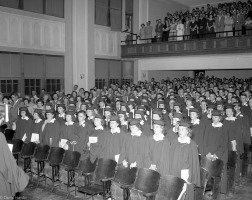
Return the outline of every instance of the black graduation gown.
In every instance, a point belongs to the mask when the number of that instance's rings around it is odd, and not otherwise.
[[[25,141],[30,141],[31,139],[32,128],[33,120],[31,119],[27,119],[29,120],[19,118],[18,120],[17,118],[16,125],[16,129],[14,137],[14,139],[22,139],[25,134],[26,134],[26,138],[27,137]]]
[[[200,123],[198,124],[192,124],[191,122],[192,136],[191,138],[194,140],[198,147],[199,154],[204,154],[204,135],[206,127],[207,126],[203,123],[205,122],[200,121]]]

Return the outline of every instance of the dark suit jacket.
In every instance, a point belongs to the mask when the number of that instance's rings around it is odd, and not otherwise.
[[[22,100],[20,99],[18,99],[16,103],[13,103],[15,104],[11,106],[9,112],[9,123],[11,123],[11,124],[17,120],[18,118],[18,109],[23,106],[24,106],[24,104]]]

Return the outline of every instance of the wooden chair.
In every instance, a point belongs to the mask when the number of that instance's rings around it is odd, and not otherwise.
[[[208,172],[207,181],[206,185],[205,190],[212,190],[212,199],[216,199],[219,197],[220,193],[220,189],[221,185],[222,175],[224,164],[224,163],[222,160],[218,159],[214,161],[211,160],[205,157],[202,157],[201,160],[201,164],[200,162],[201,168],[202,168],[206,170]]]
[[[36,145],[35,143],[31,142],[28,143],[24,143],[23,147],[20,154],[22,156],[20,157],[24,159],[24,167],[23,165],[24,172],[29,173],[31,173],[31,178],[32,180],[32,176],[33,174],[31,168],[31,159],[35,151]]]
[[[132,168],[127,167],[127,168],[122,165],[118,165],[117,170],[114,177],[113,181],[119,184],[121,189],[123,189],[123,200],[128,200],[130,197],[130,188],[132,188],[135,180],[136,179],[137,169],[136,167]]]
[[[80,161],[79,164],[77,171],[81,172],[81,173],[84,177],[84,184],[83,186],[89,185],[90,183],[90,179],[93,174],[95,170],[97,165],[97,160],[99,159],[96,159],[94,163],[91,163],[90,158],[86,158],[88,159],[82,160]]]
[[[15,159],[16,159],[17,164],[18,166],[19,156],[23,147],[24,142],[22,140],[18,139],[14,139],[11,141],[11,145],[12,143],[13,145],[12,153]]]
[[[114,177],[115,173],[115,169],[117,164],[114,160],[108,159],[99,159],[98,162],[98,164],[95,170],[94,175],[94,181],[92,182],[88,185],[81,187],[79,187],[78,191],[85,194],[85,199],[87,199],[87,194],[91,195],[92,196],[92,200],[94,200],[94,195],[98,194],[102,194],[104,200],[111,195],[110,193],[110,189],[111,181]]]
[[[46,177],[44,173],[43,174],[42,172],[44,171],[45,162],[47,159],[49,154],[50,148],[50,146],[49,145],[37,144],[37,145],[34,155],[35,161],[37,164],[37,186],[39,185],[40,181],[40,177],[44,177],[45,185],[46,183]],[[40,174],[42,173],[42,175]]]
[[[181,194],[183,191],[183,189],[185,182],[183,179],[173,176],[169,175],[167,175],[162,177],[161,176],[159,186],[156,198],[156,200],[176,200],[181,196],[183,196],[183,194]]]
[[[68,197],[72,191],[69,191],[69,188],[74,187],[75,189],[75,197],[76,195],[75,175],[75,171],[79,163],[81,155],[79,152],[75,151],[66,150],[65,152],[65,156],[64,157],[61,165],[64,166],[67,173],[67,193],[68,191],[67,197],[68,199]]]
[[[136,180],[135,181],[133,190],[134,189],[140,191],[146,198],[147,199],[155,198],[155,196],[158,190],[160,178],[161,176],[158,172],[150,169],[143,168],[139,168],[137,174]]]
[[[51,149],[48,158],[49,165],[51,166],[52,170],[52,180],[51,178],[52,183],[52,187],[51,192],[53,192],[53,191],[56,186],[60,186],[60,184],[55,186],[55,182],[60,181],[59,179],[59,175],[60,163],[62,162],[65,151],[63,148],[57,147],[51,147]],[[56,178],[57,176],[57,180]]]
[[[235,174],[237,163],[238,156],[237,152],[233,151],[229,151],[228,158],[227,169],[228,185],[228,191],[230,191],[234,192],[234,186],[235,178]]]

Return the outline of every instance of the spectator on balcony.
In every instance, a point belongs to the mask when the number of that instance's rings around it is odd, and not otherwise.
[[[163,33],[163,25],[160,18],[159,20],[158,18],[155,30],[156,34],[157,41],[161,41]]]
[[[145,24],[141,24],[141,28],[140,28],[138,36],[139,42],[140,44],[145,43],[145,39],[144,41],[145,38],[145,34],[146,32],[145,28],[146,30]]]
[[[235,36],[243,35],[242,34],[242,27],[244,23],[244,16],[239,9],[235,10],[234,11],[234,22]]]
[[[146,40],[147,43],[151,43],[152,34],[153,30],[153,27],[151,25],[151,21],[148,21],[146,24],[145,33],[145,37],[149,40]]]
[[[232,17],[230,12],[227,12],[224,22],[225,28],[224,26],[225,36],[233,36],[233,31],[232,31],[233,29],[234,21]]]
[[[166,17],[165,16],[163,30],[163,34],[162,41],[168,41],[170,29],[170,22],[168,18]]]
[[[190,35],[189,37],[190,33],[190,21],[188,17],[185,18],[184,27],[184,39],[186,40],[190,39]]]
[[[199,33],[199,38],[204,38],[206,33],[207,21],[205,17],[205,14],[203,13],[201,13],[200,16],[198,23],[199,24],[198,27],[199,25],[198,29]]]
[[[177,35],[177,40],[179,41],[183,40],[184,30],[184,23],[183,25],[181,18],[180,20],[179,18],[178,23],[176,27]]]
[[[252,33],[252,18],[250,17],[248,17],[245,22],[246,32],[247,35],[251,35]]]
[[[175,41],[177,38],[176,39],[177,33],[176,27],[177,25],[175,18],[173,17],[171,22],[170,25],[169,42],[170,41]]]
[[[206,37],[211,38],[211,37],[215,37],[215,21],[212,16],[212,14],[210,14],[208,19],[207,20],[207,32],[205,33],[207,33]]]
[[[217,17],[215,19],[215,25],[216,29],[215,27],[216,32],[216,36],[219,37],[223,37],[224,35],[224,33],[221,33],[219,32],[223,32],[225,27],[224,23],[225,19],[224,15],[223,14],[222,10],[219,9]]]
[[[197,37],[197,32],[198,26],[196,20],[195,22],[195,17],[192,17],[192,21],[190,23],[190,34],[192,39],[198,38]]]

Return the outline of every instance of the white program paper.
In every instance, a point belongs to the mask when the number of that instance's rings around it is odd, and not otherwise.
[[[23,143],[26,139],[27,138],[26,133],[25,133],[22,139]]]
[[[31,140],[31,142],[35,142],[39,141],[39,134],[35,133],[32,133]]]
[[[89,137],[89,141],[90,145],[92,143],[97,143],[98,141],[98,137]]]

